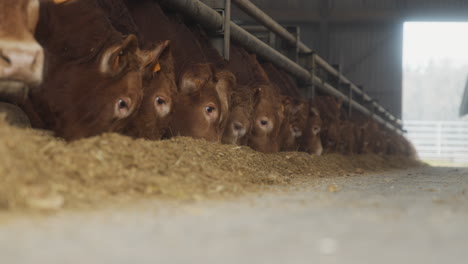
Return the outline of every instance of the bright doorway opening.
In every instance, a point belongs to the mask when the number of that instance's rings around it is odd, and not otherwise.
[[[408,133],[408,137],[413,143],[418,151],[421,159],[437,165],[468,165],[468,117],[459,117],[459,110],[468,74],[468,23],[440,22],[406,22],[404,26],[403,65],[403,120]]]

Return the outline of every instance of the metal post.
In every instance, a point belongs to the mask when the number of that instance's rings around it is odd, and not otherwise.
[[[230,43],[231,21],[231,0],[202,0],[203,2],[211,7],[223,17],[223,22],[221,28],[217,29],[215,33],[210,35],[210,38],[213,45],[224,58],[225,60],[229,60],[230,54]]]
[[[437,154],[439,158],[441,155],[441,141],[442,127],[441,122],[437,122]]]
[[[299,57],[299,49],[298,45],[300,40],[300,28],[296,26],[290,26],[285,28],[289,31],[287,32],[289,32],[295,36],[296,40],[296,41],[295,45],[290,45],[290,43],[284,43],[283,47],[286,51],[288,55],[288,57],[297,63],[298,63]]]
[[[304,54],[299,54],[299,58],[300,64],[308,70],[309,70],[310,74],[312,77],[316,76],[316,71],[315,54],[313,51],[312,53]],[[305,89],[304,93],[306,97],[310,99],[315,97],[315,85],[313,81],[305,83]]]
[[[351,102],[353,99],[353,90],[352,90],[350,85],[348,83],[347,88],[348,86],[349,96],[349,101]],[[348,112],[348,116],[351,117],[352,113],[352,108],[350,103],[349,105]]]
[[[274,33],[270,32],[269,31],[268,42],[271,47],[276,47],[276,37]]]

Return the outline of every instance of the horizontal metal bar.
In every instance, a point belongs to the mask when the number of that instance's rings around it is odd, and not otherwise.
[[[396,127],[384,120],[353,100],[350,101],[348,97],[327,83],[324,83],[321,79],[316,76],[311,76],[310,72],[263,42],[235,23],[231,22],[231,37],[238,42],[249,51],[256,54],[265,59],[271,62],[278,67],[283,69],[289,73],[306,82],[313,83],[317,85],[323,91],[334,96],[342,99],[345,103],[350,104],[353,108],[366,115],[370,115],[378,122],[392,130],[394,130],[398,133],[402,133],[400,129]],[[201,24],[208,29],[215,30],[221,28],[223,23],[222,17],[210,7],[198,0],[159,0],[162,4],[178,10]]]

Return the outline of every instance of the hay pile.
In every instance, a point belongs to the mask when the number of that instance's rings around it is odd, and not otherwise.
[[[38,209],[56,210],[62,208],[86,208],[131,201],[142,198],[152,198],[186,200],[233,197],[252,192],[268,190],[273,186],[293,184],[315,177],[329,177],[395,168],[404,168],[417,165],[417,162],[394,157],[363,156],[347,157],[339,155],[328,155],[321,157],[312,157],[305,153],[280,153],[267,155],[253,151],[250,148],[216,144],[188,138],[178,138],[160,142],[133,139],[115,134],[109,134],[69,143],[53,137],[44,132],[15,128],[0,120],[0,211]]]

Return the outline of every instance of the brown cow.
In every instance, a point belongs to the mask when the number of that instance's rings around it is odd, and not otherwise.
[[[253,112],[245,111],[242,113],[248,113],[251,117],[246,119],[243,115],[238,116],[234,111],[231,115],[229,124],[226,129],[234,130],[246,129],[247,144],[254,149],[263,152],[276,152],[280,150],[279,133],[284,116],[284,110],[279,97],[278,88],[273,85],[269,80],[255,56],[249,53],[235,44],[231,46],[231,58],[228,65],[228,69],[235,74],[239,84],[242,84],[237,89],[248,89],[255,95],[251,102],[255,103],[253,108],[248,108],[248,110],[253,110]],[[252,120],[252,124],[246,124],[247,120]],[[234,134],[234,131],[224,133]]]
[[[318,108],[310,101],[309,108],[309,113],[301,147],[301,151],[302,150],[311,154],[321,155],[323,151],[323,148],[321,139],[320,134],[322,126],[322,120]]]
[[[375,122],[372,118],[368,118],[370,119],[362,126],[361,133],[361,140],[362,144],[361,149],[361,153],[365,154],[378,153],[380,152],[381,143],[382,137],[383,136],[379,127],[379,126],[376,121]]]
[[[316,136],[320,133],[321,122],[322,122],[318,113],[318,109],[308,104],[313,104],[300,99],[301,93],[295,81],[285,72],[278,69],[270,63],[264,63],[262,66],[271,81],[278,86],[282,94],[288,96],[290,99],[283,102],[285,109],[285,118],[283,122],[281,136],[282,143],[281,143],[283,151],[290,151],[300,149],[312,153],[322,153],[323,148],[319,137]],[[305,138],[307,133],[308,140]],[[315,110],[311,112],[312,107]],[[310,118],[310,122],[307,120]]]
[[[144,138],[154,140],[161,139],[162,136],[168,132],[170,122],[172,115],[174,102],[177,92],[174,73],[174,63],[170,47],[170,41],[164,41],[160,42],[151,40],[152,31],[140,30],[134,21],[131,14],[123,0],[96,0],[105,12],[113,25],[118,31],[125,35],[133,34],[138,36],[140,47],[146,50],[141,53],[160,57],[154,59],[152,64],[147,66],[151,71],[145,72],[143,82],[143,97],[140,108],[137,111],[131,118],[127,126],[123,129],[123,133],[130,136],[138,138]]]
[[[196,138],[202,138],[211,141],[216,141],[220,142],[223,133],[226,126],[229,112],[229,102],[231,87],[236,86],[235,78],[230,72],[224,71],[215,73],[213,69],[207,64],[196,64],[186,71],[182,77],[179,84],[179,95],[176,102],[173,117],[170,128],[173,135],[178,136],[190,136]]]
[[[249,138],[253,128],[255,110],[259,102],[260,92],[259,87],[260,83],[253,82],[256,78],[254,72],[254,66],[247,62],[251,59],[247,52],[246,52],[240,48],[231,46],[231,58],[227,68],[236,75],[237,85],[234,89],[232,96],[232,109],[230,113],[228,123],[224,132],[222,142],[227,144],[248,145]]]
[[[143,66],[152,64],[153,56],[142,57],[138,56],[139,51],[136,37],[132,35],[124,37],[113,28],[102,11],[94,0],[68,1],[41,2],[41,9],[39,22],[36,35],[38,40],[44,48],[46,56],[46,69],[40,91],[31,93],[31,99],[33,111],[30,116],[38,115],[41,120],[36,120],[35,126],[53,130],[57,135],[70,140],[96,135],[104,132],[121,131],[126,125],[130,117],[140,105],[142,94],[142,74]]]
[[[267,75],[271,82],[278,86],[279,90],[280,90],[281,94],[289,96],[295,98],[300,98],[301,94],[297,85],[286,72],[283,71],[276,68],[273,64],[269,63],[264,63],[263,62],[262,67]]]
[[[316,96],[314,99],[314,105],[316,105],[320,113],[321,118],[323,122],[320,135],[323,146],[325,152],[332,152],[337,151],[337,145],[339,140],[340,130],[340,118],[341,114],[340,110],[342,105],[342,101],[335,98],[331,96]]]
[[[158,4],[153,1],[144,0],[142,1],[126,1],[127,6],[145,42],[155,42],[167,40],[171,40],[171,48],[174,60],[174,71],[176,82],[178,86],[178,94],[173,103],[173,115],[171,119],[169,131],[165,136],[189,136],[214,141],[220,141],[227,121],[230,105],[231,92],[236,83],[233,75],[216,67],[208,65],[209,61],[206,57],[196,36],[180,19],[177,14],[165,13]]]
[[[248,138],[248,145],[256,150],[267,153],[276,152],[280,151],[280,130],[284,117],[284,107],[278,100],[278,94],[271,90],[271,84],[261,84],[256,86],[259,91],[258,102],[255,108],[253,116],[253,125],[252,130]]]
[[[24,98],[29,88],[33,88],[39,85],[42,80],[43,60],[43,50],[35,40],[33,35],[37,24],[39,13],[39,0],[2,0],[0,3],[0,97],[5,97],[12,100]]]
[[[161,139],[168,131],[170,122],[172,117],[174,101],[177,94],[177,87],[175,81],[172,56],[170,50],[166,50],[154,54],[161,54],[161,57],[153,63],[150,67],[154,71],[144,75],[143,84],[143,97],[141,105],[136,114],[131,117],[129,123],[123,131],[124,134],[134,137],[155,140]],[[166,41],[156,46],[163,50],[166,48],[170,41]]]
[[[356,129],[355,131],[356,125],[350,121],[346,120],[340,120],[339,123],[339,132],[337,145],[337,149],[339,153],[344,154],[355,154],[358,152],[357,149],[357,144]]]
[[[255,89],[250,89],[249,87],[245,86],[238,85],[233,92],[231,102],[232,102],[232,106],[227,125],[222,138],[222,143],[228,144],[243,145],[247,145],[249,136],[252,128],[253,120],[253,115],[255,107],[258,103],[259,91]]]
[[[302,138],[304,134],[306,129],[309,110],[308,104],[306,101],[298,99],[294,99],[288,96],[283,96],[283,105],[285,110],[284,115],[285,115],[284,119],[282,123],[280,135],[281,145],[281,151],[296,151],[299,149],[300,145],[303,140]]]

